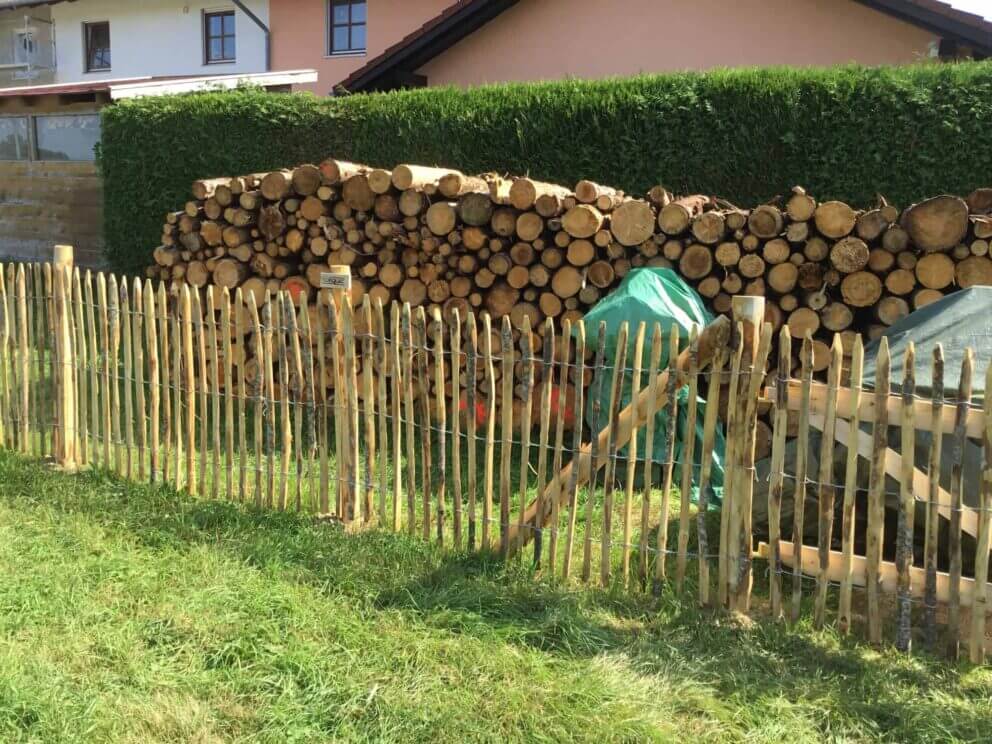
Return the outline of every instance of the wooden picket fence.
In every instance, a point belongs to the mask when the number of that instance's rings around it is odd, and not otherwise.
[[[528,554],[536,571],[554,580],[592,582],[639,591],[691,592],[698,602],[798,622],[810,605],[815,626],[834,620],[843,632],[862,627],[875,644],[888,628],[901,650],[917,643],[984,662],[992,497],[992,416],[971,404],[972,355],[966,356],[959,391],[944,398],[942,357],[934,354],[932,399],[915,396],[912,349],[899,393],[889,390],[889,350],[883,339],[877,360],[878,386],[862,390],[862,339],[845,350],[836,338],[825,384],[813,380],[810,339],[803,340],[799,378],[793,376],[789,328],[779,331],[778,361],[769,359],[773,330],[763,319],[762,298],[737,298],[734,321],[722,317],[684,339],[655,327],[620,328],[614,359],[607,359],[605,328],[546,326],[515,341],[509,319],[461,318],[398,305],[352,307],[339,290],[322,293],[314,306],[284,293],[267,298],[159,284],[74,269],[71,248],[57,248],[54,263],[0,265],[0,445],[54,460],[64,468],[102,467],[141,482],[163,483],[205,497],[247,502],[258,507],[306,510],[351,529],[382,528],[407,531],[460,550],[497,552],[507,558]],[[755,439],[759,412],[771,406],[773,438],[767,485],[756,476]],[[726,436],[724,495],[719,511],[711,507],[714,445],[721,424]],[[981,441],[984,457],[981,482],[967,482],[959,455],[968,439]],[[948,489],[939,483],[943,436],[950,436],[956,461]],[[886,476],[899,483],[896,527],[886,530]],[[921,469],[913,459],[916,432],[933,432],[929,463]],[[767,486],[767,521],[752,517],[757,486]],[[702,426],[701,446],[688,436],[676,458],[677,418],[688,432]],[[835,447],[846,447],[845,479],[834,483]],[[782,520],[783,494],[792,482],[792,519]],[[890,426],[901,430],[901,454],[887,447]],[[918,520],[922,522],[923,555],[914,561]],[[668,412],[666,431],[655,431],[655,412]],[[858,481],[859,460],[871,468],[867,485]],[[806,497],[815,497],[817,514],[806,515]],[[580,424],[591,407],[591,431]],[[822,433],[814,454],[811,431]],[[796,457],[786,463],[790,440]]]

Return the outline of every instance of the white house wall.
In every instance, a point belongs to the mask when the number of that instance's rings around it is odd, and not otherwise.
[[[57,64],[56,83],[67,83],[145,76],[233,74],[265,71],[265,41],[261,29],[230,2],[184,2],[180,0],[80,0],[51,6],[52,17],[55,23]],[[236,62],[206,64],[204,59],[203,12],[234,10],[236,29]],[[84,65],[83,22],[110,21],[112,70],[86,73]],[[267,25],[268,21],[268,0],[247,0],[244,4]]]

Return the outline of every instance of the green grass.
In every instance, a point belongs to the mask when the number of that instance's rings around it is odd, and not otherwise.
[[[986,741],[992,718],[992,672],[881,651],[802,626],[795,631],[698,610],[675,597],[561,587],[484,556],[462,556],[405,536],[374,532],[354,536],[301,515],[254,511],[221,502],[195,501],[167,489],[129,484],[97,472],[69,476],[0,452],[0,740],[7,741],[670,741]]]

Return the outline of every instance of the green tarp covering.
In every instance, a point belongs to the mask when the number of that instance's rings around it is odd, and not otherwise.
[[[584,318],[588,348],[596,349],[600,324],[605,322],[606,344],[606,366],[601,379],[597,375],[589,389],[586,410],[586,422],[594,432],[602,431],[606,424],[618,333],[624,321],[629,328],[627,368],[619,410],[628,405],[631,399],[631,372],[635,340],[639,323],[645,323],[645,341],[641,364],[645,370],[641,379],[642,390],[648,385],[652,335],[656,323],[660,325],[662,336],[661,368],[667,366],[670,331],[674,325],[680,329],[680,351],[688,345],[690,327],[696,325],[701,329],[713,320],[713,316],[707,311],[699,295],[670,269],[646,268],[634,270],[627,274],[618,288],[595,305]],[[698,494],[698,478],[702,447],[702,424],[705,412],[705,402],[699,398],[695,432],[688,432],[687,411],[688,387],[679,390],[679,405],[676,426],[675,471],[674,482],[676,486],[681,482],[681,467],[687,436],[695,436],[693,500]],[[718,429],[714,448],[709,505],[718,507],[722,491],[724,443],[722,431]],[[653,483],[660,484],[657,472],[665,459],[665,439],[668,417],[663,409],[656,414],[654,440],[652,449],[656,472]],[[646,450],[646,438],[643,428],[638,431],[637,458],[642,461]],[[625,448],[619,453],[618,474],[622,476],[629,461],[629,451]],[[598,397],[600,405],[599,421],[594,415],[594,400]],[[642,469],[638,468],[638,479]]]

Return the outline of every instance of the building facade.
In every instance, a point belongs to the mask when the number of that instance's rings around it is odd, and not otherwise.
[[[268,46],[269,0],[84,0],[43,2],[11,0],[0,3],[0,87],[71,83],[150,76],[196,76],[263,72],[268,70]]]
[[[609,4],[594,0],[458,0],[425,21],[422,14],[435,3],[390,3],[385,0],[295,0],[273,3],[272,14],[277,36],[286,7],[306,7],[307,16],[324,24],[324,38],[277,51],[281,60],[299,67],[305,56],[326,55],[328,69],[319,82],[325,90],[357,92],[429,85],[469,86],[497,82],[590,78],[724,67],[781,65],[904,64],[931,59],[983,58],[992,54],[992,0],[986,18],[954,7],[955,0],[734,0],[626,0]],[[368,41],[363,61],[355,58],[363,53],[350,49],[347,55],[335,51],[335,33],[342,42],[356,8],[364,24],[360,35]],[[377,20],[376,7],[392,9],[388,21]],[[345,78],[337,77],[341,67],[354,67]],[[391,43],[404,27],[407,35]]]

